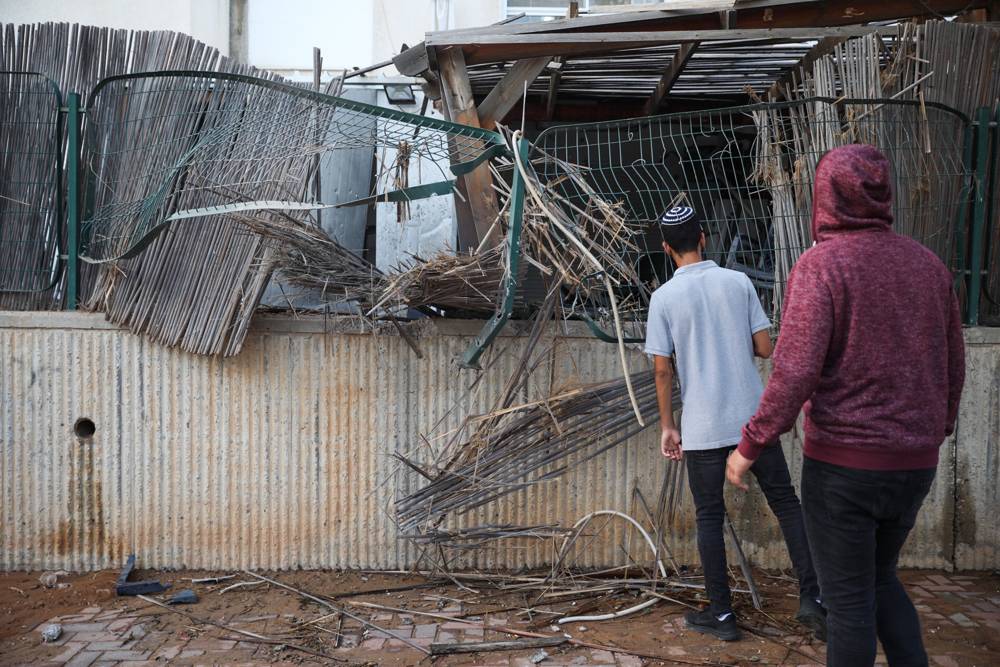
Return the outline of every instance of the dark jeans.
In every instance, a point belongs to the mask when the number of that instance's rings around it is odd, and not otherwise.
[[[928,658],[923,645],[917,612],[897,576],[898,557],[933,481],[935,469],[903,471],[871,471],[851,469],[806,458],[803,466],[802,491],[807,530],[821,585],[823,601],[828,610],[827,666],[871,667],[876,657],[876,632],[891,666],[927,666]]]
[[[735,446],[717,449],[684,451],[690,485],[696,509],[697,541],[703,569],[707,594],[711,603],[710,608],[714,614],[719,615],[732,610],[723,533],[725,511],[724,494],[726,459]],[[806,537],[801,508],[793,487],[782,449],[777,445],[765,449],[751,469],[780,525],[792,563],[800,582],[800,595],[815,598],[819,597],[819,589]]]

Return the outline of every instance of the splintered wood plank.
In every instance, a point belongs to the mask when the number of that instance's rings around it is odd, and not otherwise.
[[[549,84],[544,115],[544,120],[549,121],[554,117],[558,96],[558,92],[561,79],[562,67],[565,63],[565,59],[558,57],[554,59],[554,67],[550,73]],[[567,19],[576,19],[579,14],[579,2],[571,2],[567,15]]]

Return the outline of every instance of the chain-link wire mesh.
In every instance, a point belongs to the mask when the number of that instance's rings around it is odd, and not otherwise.
[[[672,203],[682,200],[700,211],[707,239],[706,258],[749,275],[772,318],[778,322],[784,285],[794,262],[811,243],[811,199],[816,163],[831,148],[850,143],[869,143],[878,146],[891,161],[895,190],[895,230],[925,244],[952,267],[955,259],[955,229],[969,201],[968,172],[962,158],[967,119],[946,107],[882,100],[840,100],[816,98],[799,102],[754,105],[720,110],[665,115],[618,122],[553,127],[542,132],[536,140],[532,163],[541,180],[571,201],[583,206],[591,196],[565,177],[571,172],[584,178],[599,198],[620,205],[628,222],[647,225],[641,251],[632,258],[642,284],[627,287],[636,321],[632,331],[639,333],[650,292],[673,274],[656,220]],[[592,300],[583,309],[602,316],[605,308]]]
[[[60,166],[61,156],[60,117],[61,95],[53,82],[41,74],[25,72],[0,72],[0,212],[0,244],[8,260],[0,268],[0,293],[28,294],[48,291],[58,282],[61,223]],[[18,297],[5,296],[4,303],[9,299]]]
[[[162,228],[175,220],[263,211],[301,220],[309,210],[288,205],[316,203],[308,185],[323,156],[340,149],[373,148],[384,158],[375,165],[373,183],[391,189],[404,189],[416,185],[409,182],[410,162],[421,160],[439,166],[422,179],[440,181],[466,171],[503,147],[500,135],[474,128],[355,102],[253,77],[199,72],[163,72],[115,77],[102,81],[91,97],[85,144],[85,177],[89,184],[88,213],[83,232],[85,257],[91,262],[104,262],[137,254]]]

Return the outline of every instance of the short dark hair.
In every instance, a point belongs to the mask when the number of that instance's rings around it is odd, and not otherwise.
[[[659,226],[663,241],[679,254],[686,253],[697,249],[701,238],[702,230],[700,219],[696,212],[692,209],[687,207],[674,207],[660,217]]]

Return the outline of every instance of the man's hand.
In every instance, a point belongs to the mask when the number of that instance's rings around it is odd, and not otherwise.
[[[727,459],[726,474],[727,480],[732,484],[745,491],[750,490],[744,479],[745,474],[749,471],[754,462],[744,457],[738,450],[734,450]]]
[[[680,433],[676,428],[668,427],[662,428],[661,439],[661,451],[664,456],[671,460],[678,461],[682,459],[681,438]]]

